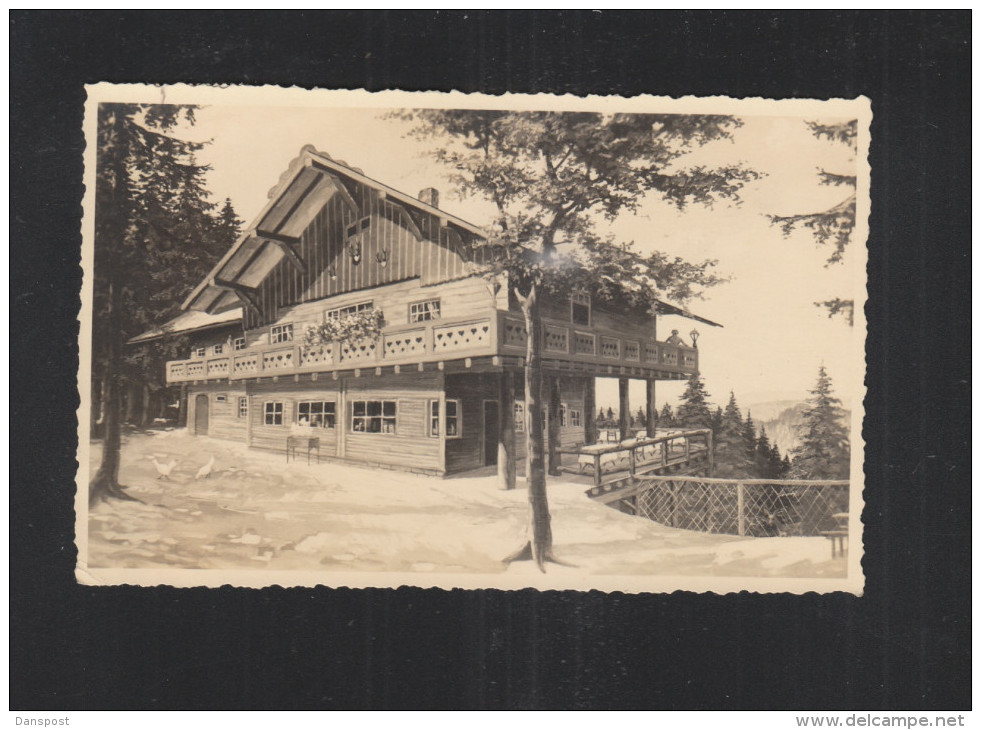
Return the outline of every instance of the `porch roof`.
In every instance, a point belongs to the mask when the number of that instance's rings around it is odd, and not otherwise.
[[[137,344],[151,341],[172,335],[210,329],[229,325],[242,320],[242,308],[236,308],[217,314],[210,314],[203,312],[191,310],[183,312],[176,317],[159,326],[130,339],[127,344]]]

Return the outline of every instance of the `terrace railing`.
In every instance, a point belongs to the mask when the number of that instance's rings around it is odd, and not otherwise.
[[[621,488],[624,482],[629,482],[641,476],[678,467],[704,464],[710,467],[712,459],[712,431],[707,429],[663,431],[650,438],[635,438],[612,444],[599,444],[558,449],[559,453],[576,455],[575,465],[561,467],[564,472],[592,475],[595,489],[600,493]]]
[[[622,511],[644,517],[668,526],[690,530],[746,536],[830,536],[840,534],[847,519],[850,483],[846,480],[792,480],[724,479],[682,475],[646,475],[613,491],[595,487],[587,492],[593,499],[617,507]]]

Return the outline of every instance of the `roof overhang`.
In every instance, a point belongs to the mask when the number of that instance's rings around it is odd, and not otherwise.
[[[686,309],[669,303],[662,300],[656,300],[656,313],[661,314],[674,315],[688,318],[705,324],[710,326],[719,327],[724,326],[713,321],[695,314]]]
[[[360,214],[359,205],[352,195],[357,183],[378,190],[385,200],[437,217],[443,226],[451,226],[478,237],[486,235],[478,227],[368,177],[308,146],[304,148],[270,194],[270,199],[248,229],[219,261],[206,278],[191,293],[182,304],[182,308],[214,313],[220,313],[249,304],[249,292],[254,291],[285,257],[301,269],[304,265],[292,248],[325,204],[337,195],[355,215]],[[412,223],[414,235],[420,235],[417,227]]]
[[[138,344],[152,341],[169,336],[226,327],[241,321],[243,311],[239,308],[226,311],[220,314],[210,314],[198,311],[185,311],[161,326],[150,330],[130,339],[127,344]]]

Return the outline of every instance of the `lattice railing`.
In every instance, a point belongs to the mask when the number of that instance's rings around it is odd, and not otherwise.
[[[616,338],[604,337],[601,338],[601,353],[603,357],[610,358],[619,359],[620,355],[620,340]]]
[[[697,531],[762,537],[767,536],[817,536],[840,527],[840,516],[848,510],[849,483],[845,481],[728,480],[688,476],[638,477],[636,484],[624,489],[623,505],[635,514],[672,527]]]
[[[640,358],[640,343],[636,341],[628,341],[630,340],[624,342],[624,359],[628,361],[635,361],[639,362]]]

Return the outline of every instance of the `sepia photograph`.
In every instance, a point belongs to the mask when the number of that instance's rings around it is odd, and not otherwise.
[[[81,377],[78,580],[94,583],[556,588],[637,591],[861,591],[862,420],[869,107],[867,100],[814,102],[333,92],[273,89],[96,85],[88,88],[84,276]]]

